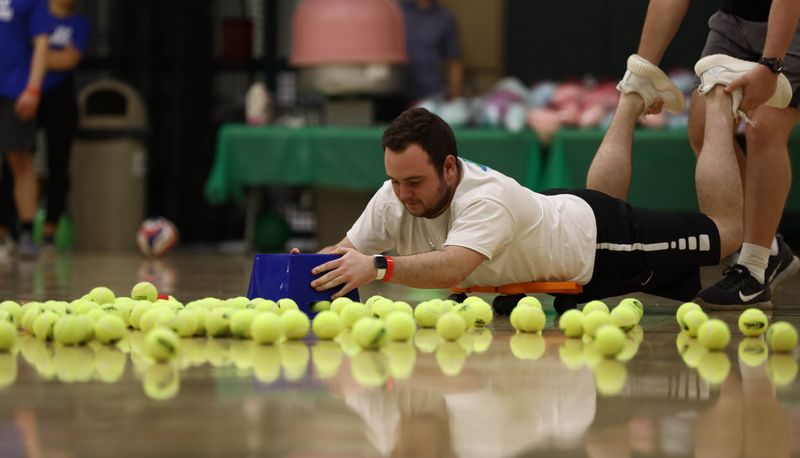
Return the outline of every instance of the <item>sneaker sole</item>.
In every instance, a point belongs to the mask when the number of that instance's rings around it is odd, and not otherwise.
[[[714,54],[701,59],[694,65],[695,73],[699,77],[704,73],[714,67],[723,67],[731,72],[740,73],[745,73],[759,64],[750,61],[746,61],[722,54]],[[792,87],[785,75],[779,74],[775,93],[763,104],[779,108],[786,108],[790,102],[792,97]],[[718,82],[726,85],[734,81],[723,81]]]
[[[771,292],[774,292],[778,285],[786,279],[796,274],[800,268],[800,259],[796,256],[795,255],[787,268],[786,268],[773,278],[770,284]]]
[[[773,305],[771,301],[761,302],[750,304],[717,304],[709,303],[699,298],[696,298],[692,301],[701,306],[702,309],[716,311],[742,311],[751,308],[756,308],[762,310],[773,310]]]
[[[666,74],[657,66],[651,63],[645,59],[633,53],[627,60],[627,69],[640,76],[646,77],[650,79],[657,90],[671,93],[679,103],[679,107],[669,107],[665,105],[665,107],[670,113],[679,114],[685,110],[685,100],[683,94]]]

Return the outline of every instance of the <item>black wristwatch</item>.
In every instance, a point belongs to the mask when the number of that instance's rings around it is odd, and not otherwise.
[[[381,255],[374,255],[374,265],[377,271],[376,280],[381,280],[385,277],[388,266],[388,262],[385,256]]]
[[[761,57],[758,62],[760,64],[765,66],[770,69],[771,72],[778,74],[782,72],[784,64],[780,58],[773,58]]]

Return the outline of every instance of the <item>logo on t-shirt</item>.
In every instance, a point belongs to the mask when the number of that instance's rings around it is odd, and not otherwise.
[[[58,25],[53,32],[49,35],[49,43],[51,47],[65,47],[72,42],[73,29],[71,27],[62,25]]]
[[[2,21],[9,22],[13,20],[14,15],[14,11],[11,5],[11,0],[0,0],[0,20]]]

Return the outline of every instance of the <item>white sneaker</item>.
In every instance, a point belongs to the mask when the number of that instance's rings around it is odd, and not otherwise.
[[[6,236],[0,238],[0,262],[6,262],[12,259],[14,252],[14,244],[10,236],[6,235]]]
[[[716,84],[726,86],[759,64],[754,62],[739,59],[722,54],[715,54],[700,59],[695,66],[695,72],[701,81],[698,92],[703,95],[707,94]],[[775,93],[763,104],[778,108],[786,108],[790,102],[793,94],[791,85],[785,75],[779,73]],[[731,94],[733,103],[732,108],[734,119],[742,118],[752,126],[756,125],[739,108],[742,96],[742,89],[736,89]]]
[[[659,67],[634,53],[627,59],[627,70],[622,80],[618,83],[617,88],[620,92],[625,94],[636,93],[643,98],[646,108],[651,106],[658,99],[663,100],[665,109],[673,114],[678,114],[684,111],[685,105],[683,94],[664,72]]]

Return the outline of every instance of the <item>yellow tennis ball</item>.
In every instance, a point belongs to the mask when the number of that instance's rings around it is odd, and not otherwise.
[[[335,299],[331,302],[331,306],[330,310],[336,313],[340,313],[346,304],[347,304],[353,301],[347,297],[340,297]]]
[[[33,328],[33,333],[38,340],[44,341],[53,340],[53,331],[55,324],[60,318],[55,312],[46,311],[38,316],[34,321]]]
[[[394,304],[394,311],[398,311],[409,314],[413,319],[413,313],[414,311],[412,306],[406,302],[402,301],[395,301]]]
[[[255,306],[255,310],[259,312],[271,312],[277,314],[279,313],[279,307],[276,302],[271,300],[263,299],[257,301],[254,299]]]
[[[312,323],[312,328],[314,333],[319,339],[328,340],[336,338],[341,332],[343,328],[342,319],[336,313],[329,311],[322,311],[315,316]]]
[[[703,354],[700,358],[698,368],[698,373],[702,379],[711,385],[720,385],[726,380],[731,368],[731,364],[727,355],[724,352],[713,351]]]
[[[147,312],[140,321],[141,330],[146,333],[158,326],[163,326],[172,328],[172,324],[177,314],[169,306],[161,306]]]
[[[135,300],[145,300],[151,302],[155,302],[158,297],[158,293],[156,287],[152,283],[144,281],[146,282],[140,282],[136,284],[132,287],[131,294],[131,298]]]
[[[637,324],[641,319],[643,315],[643,311],[644,306],[643,306],[642,302],[635,298],[624,298],[617,306],[631,307],[636,313],[638,317]]]
[[[600,309],[583,315],[583,329],[584,335],[594,338],[597,330],[604,325],[608,324],[612,324],[610,314]]]
[[[228,335],[230,331],[230,326],[231,310],[226,307],[221,307],[213,309],[207,313],[204,320],[204,324],[207,336],[214,337],[224,337]]]
[[[290,310],[292,309],[284,311],[280,316],[282,335],[289,339],[301,339],[306,336],[310,328],[310,321],[307,315],[299,310]]]
[[[459,304],[450,311],[457,313],[462,316],[468,329],[475,326],[477,319],[471,304]]]
[[[17,328],[7,322],[0,322],[0,352],[10,351],[14,347],[17,337]]]
[[[606,357],[614,357],[620,353],[625,346],[626,341],[624,332],[620,328],[613,324],[608,324],[600,327],[595,333],[595,338],[593,343],[601,354]]]
[[[385,319],[386,326],[389,339],[393,341],[406,341],[412,338],[416,330],[416,324],[412,316],[404,312],[396,311],[389,314]]]
[[[469,306],[474,316],[476,326],[486,326],[492,322],[494,314],[493,308],[487,303],[479,298],[476,300],[470,301],[469,303],[465,302],[463,303]]]
[[[270,312],[260,312],[253,320],[251,324],[251,336],[254,341],[259,344],[271,344],[280,338],[281,332],[280,318],[277,314]]]
[[[444,312],[444,305],[436,303],[432,301],[425,301],[418,304],[414,310],[414,317],[418,325],[425,328],[434,328],[439,318]]]
[[[23,315],[20,327],[24,330],[29,334],[34,334],[32,329],[33,323],[38,316],[45,311],[43,304],[39,304],[26,309]]]
[[[746,337],[740,341],[738,348],[738,354],[740,361],[748,366],[753,367],[759,366],[765,362],[769,354],[769,351],[765,342],[761,338],[753,337]]]
[[[386,299],[384,296],[380,295],[374,295],[370,297],[364,302],[364,303],[366,307],[370,310],[376,301]]]
[[[459,314],[455,312],[447,312],[438,319],[436,326],[437,333],[444,339],[450,341],[454,341],[463,335],[467,327],[467,325],[463,317]]]
[[[698,342],[704,347],[709,350],[722,350],[727,346],[730,340],[731,336],[730,330],[725,322],[719,319],[710,319],[700,325],[697,334]]]
[[[312,304],[312,309],[311,307],[312,312],[317,313],[319,313],[325,311],[329,311],[331,306],[331,302],[329,301],[317,301]]]
[[[116,342],[120,340],[125,336],[126,328],[124,321],[118,316],[111,314],[107,314],[95,323],[94,324],[94,335],[96,339],[102,343],[107,344]]]
[[[64,345],[76,345],[80,343],[84,337],[84,331],[82,323],[78,316],[66,316],[58,319],[54,326],[53,333],[53,337],[55,341]]]
[[[583,313],[576,309],[570,309],[561,315],[558,322],[559,328],[566,337],[581,337],[583,334]]]
[[[19,323],[22,317],[22,307],[17,302],[8,300],[6,301],[0,302],[0,310],[4,310],[10,312],[14,317],[16,323]]]
[[[145,355],[158,362],[166,362],[176,357],[179,351],[180,342],[178,336],[171,330],[164,327],[158,327],[148,332],[145,338],[143,350]]]
[[[515,330],[522,332],[533,332],[533,333],[541,331],[545,327],[546,318],[541,308],[538,308],[534,306],[518,305],[512,310],[510,317],[510,321]]]
[[[251,338],[251,328],[252,322],[259,312],[253,309],[243,309],[237,311],[231,315],[230,324],[230,331],[232,336],[241,339],[247,339]]]
[[[103,305],[109,303],[113,303],[116,297],[112,290],[106,287],[95,287],[90,291],[88,295],[90,300],[98,304]]]
[[[695,310],[703,311],[699,304],[692,302],[686,302],[679,307],[676,312],[676,319],[679,326],[683,331],[684,325],[683,319],[684,315],[690,311]]]
[[[200,314],[191,310],[180,310],[175,316],[170,327],[177,333],[179,337],[191,337],[195,335],[199,332],[200,324]]]
[[[388,331],[384,321],[373,317],[365,317],[356,322],[352,329],[352,336],[354,340],[362,349],[371,350],[376,350],[383,346],[388,340]]]
[[[536,297],[530,296],[525,296],[518,301],[517,306],[523,305],[524,306],[531,306],[539,308],[541,311],[542,307],[541,303]]]
[[[592,300],[584,305],[583,310],[584,315],[587,315],[592,312],[597,311],[601,311],[607,314],[609,313],[609,309],[607,305],[603,301],[597,300]]]
[[[365,305],[359,302],[348,302],[343,307],[339,314],[341,318],[343,326],[349,329],[359,320],[368,316],[369,314]]]
[[[15,317],[12,312],[11,312],[7,310],[0,310],[0,321],[4,321],[8,322],[16,327],[16,321]]]
[[[766,335],[766,341],[772,351],[779,352],[791,352],[797,344],[798,340],[798,334],[796,328],[791,324],[784,321],[773,323],[768,329]]]
[[[539,334],[523,333],[515,333],[509,341],[509,346],[512,354],[515,358],[525,360],[538,360],[544,355],[546,348],[546,343],[544,338]]]
[[[394,311],[394,302],[389,299],[382,298],[377,300],[372,303],[371,312],[372,316],[379,318],[385,318],[389,314]]]
[[[632,329],[638,322],[638,314],[632,306],[619,305],[609,312],[613,324],[626,332]]]
[[[289,298],[278,299],[277,304],[279,308],[279,314],[283,314],[288,311],[292,310],[295,311],[299,311],[299,307],[295,301]]]
[[[769,324],[769,320],[764,312],[755,308],[749,308],[740,314],[738,321],[738,326],[743,335],[750,337],[760,336],[766,332]]]
[[[250,299],[244,296],[240,296],[231,298],[225,300],[225,305],[232,308],[236,309],[240,309],[245,308],[250,303]]]
[[[683,330],[687,332],[691,337],[697,337],[697,334],[701,325],[707,321],[708,321],[708,317],[706,313],[701,310],[691,310],[683,315]]]

